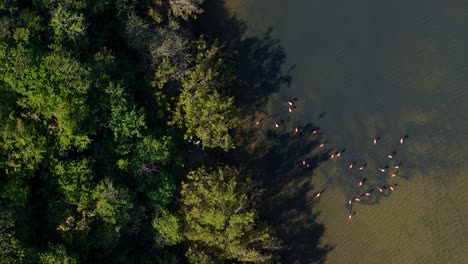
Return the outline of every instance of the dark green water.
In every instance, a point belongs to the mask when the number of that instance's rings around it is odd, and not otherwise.
[[[321,243],[334,247],[326,256],[326,263],[467,263],[466,223],[468,208],[467,184],[468,164],[468,1],[456,0],[357,1],[277,0],[227,0],[227,6],[247,22],[250,35],[259,35],[269,27],[273,27],[273,35],[280,40],[287,56],[287,68],[294,65],[291,86],[283,88],[271,101],[271,106],[275,111],[291,118],[290,129],[301,124],[316,121],[319,113],[326,112],[325,117],[316,122],[322,127],[324,139],[331,145],[347,149],[344,159],[323,164],[305,180],[293,181],[281,187],[283,197],[293,196],[298,186],[308,182],[314,187],[303,198],[311,201],[318,187],[329,186],[329,190],[316,207],[304,207],[302,212],[295,209],[295,215],[306,231],[308,213],[319,213],[317,221],[324,224],[326,230]],[[391,163],[385,155],[395,150],[404,165],[397,178],[390,181],[398,184],[398,188],[392,196],[379,198],[371,205],[356,206],[356,216],[349,222],[343,204],[348,198],[358,193],[355,186],[357,175],[346,172],[345,160],[361,160],[369,162],[365,173],[370,187],[387,181],[377,172],[377,168]],[[287,113],[284,100],[292,97],[300,98],[293,114]],[[304,258],[298,253],[296,263],[307,263],[312,260]],[[402,147],[398,141],[405,133],[410,137]],[[377,136],[382,137],[376,146],[372,144],[372,139]],[[277,214],[289,214],[287,208]]]

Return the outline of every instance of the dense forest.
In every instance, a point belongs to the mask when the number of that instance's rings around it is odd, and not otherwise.
[[[258,207],[264,190],[260,181],[246,161],[252,153],[249,144],[249,129],[262,114],[259,110],[265,103],[265,95],[278,89],[280,83],[288,81],[280,72],[283,55],[266,33],[263,40],[241,38],[245,29],[241,22],[226,13],[222,1],[184,0],[0,0],[0,263],[270,263],[280,261],[278,254],[283,244],[262,216]]]

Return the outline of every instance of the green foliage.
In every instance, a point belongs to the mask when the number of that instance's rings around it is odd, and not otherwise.
[[[153,36],[148,23],[144,21],[141,17],[132,12],[128,16],[126,23],[126,36],[130,45],[136,50],[144,54]]]
[[[183,91],[179,98],[178,106],[182,109],[176,112],[176,119],[183,110],[184,116],[184,123],[187,128],[185,139],[195,137],[200,139],[204,147],[212,148],[217,147],[227,150],[234,147],[231,136],[229,134],[229,130],[235,126],[236,120],[234,113],[233,99],[223,97],[216,91],[210,92],[198,89],[192,92]]]
[[[0,206],[0,263],[2,264],[21,263],[25,260],[26,252],[24,248],[20,243],[15,237],[14,224],[15,219],[14,219],[12,211],[4,208]]]
[[[5,122],[0,130],[0,168],[4,173],[3,177],[0,177],[0,197],[7,199],[17,205],[24,205],[28,197],[29,189],[25,183],[32,175],[42,161],[46,152],[45,143],[45,139],[41,134],[36,131],[35,127],[26,125],[21,119],[14,119],[11,115],[4,119]]]
[[[196,15],[200,14],[204,11],[200,8],[200,5],[205,1],[203,0],[169,0],[169,4],[172,12],[174,16],[179,17],[185,20],[188,20],[189,18],[196,17]]]
[[[156,230],[157,234],[155,238],[156,244],[161,247],[172,246],[177,244],[183,241],[183,236],[180,228],[179,219],[164,208],[158,208],[156,215],[152,223],[155,230]]]
[[[22,24],[24,24],[28,30],[30,30],[33,34],[42,30],[42,23],[43,19],[37,12],[26,9],[22,9],[20,13],[20,17]]]
[[[93,203],[96,205],[94,210],[97,216],[98,216],[105,222],[117,227],[119,230],[121,226],[128,221],[128,217],[127,210],[133,207],[129,200],[129,196],[128,191],[122,188],[114,187],[112,182],[108,178],[96,186],[91,195]]]
[[[188,239],[190,246],[186,255],[191,263],[260,262],[270,259],[273,240],[267,227],[259,222],[255,206],[254,184],[251,180],[238,177],[242,172],[230,167],[211,170],[202,168],[191,172],[182,187],[181,204],[173,201],[182,167],[191,168],[195,162],[181,163],[182,158],[191,158],[190,147],[180,138],[201,140],[203,147],[228,150],[234,147],[230,133],[237,123],[237,111],[229,90],[234,77],[218,45],[209,45],[197,36],[189,19],[201,13],[202,0],[92,0],[30,0],[24,1],[0,0],[0,153],[0,263],[177,263],[183,260],[177,256],[181,242]],[[175,214],[169,208],[183,208]]]
[[[245,172],[232,167],[220,167],[215,169],[200,168],[189,173],[187,181],[182,183],[181,198],[181,211],[184,222],[184,233],[190,243],[190,247],[186,254],[191,263],[211,262],[218,263],[225,260],[256,263],[268,261],[272,259],[271,251],[276,248],[277,242],[267,227],[258,221],[258,214],[255,208],[255,195],[258,195],[254,182],[248,177],[242,177]]]
[[[83,19],[83,14],[78,14],[73,12],[69,12],[65,7],[59,4],[55,10],[53,10],[53,15],[50,22],[52,28],[54,32],[55,37],[59,39],[63,38],[64,36],[74,40],[78,35],[83,34],[84,28],[83,22],[84,18]]]
[[[28,126],[20,119],[15,120],[10,115],[9,122],[3,125],[0,137],[0,148],[2,152],[1,156],[3,156],[2,160],[0,160],[0,167],[4,169],[7,174],[27,173],[29,171],[35,170],[42,160],[45,152],[45,138],[38,133],[33,126]]]
[[[75,212],[71,212],[57,228],[62,234],[65,240],[69,243],[81,249],[92,248],[103,250],[113,247],[116,243],[120,235],[120,229],[129,221],[129,216],[127,211],[133,207],[128,190],[123,188],[117,187],[108,179],[106,179],[97,184],[88,196],[82,197]]]
[[[73,40],[77,37],[84,34],[85,28],[84,17],[82,13],[81,13],[86,6],[86,2],[81,0],[42,0],[43,4],[49,11],[51,15],[50,22],[50,27],[52,28],[54,37],[56,40],[61,41],[67,39]]]
[[[237,125],[236,111],[232,97],[222,96],[218,90],[222,85],[226,85],[232,78],[223,68],[223,62],[218,56],[218,49],[216,46],[208,47],[204,40],[199,40],[196,45],[198,52],[196,58],[197,63],[188,77],[183,80],[182,84],[183,88],[178,98],[172,124],[176,124],[187,129],[185,135],[185,139],[195,137],[200,139],[204,147],[208,147],[212,148],[217,147],[227,150],[234,147],[229,131]]]
[[[168,164],[171,158],[172,153],[174,150],[174,144],[170,136],[162,136],[159,140],[151,136],[145,136],[142,141],[137,144],[135,152],[140,164],[156,163],[163,166]]]
[[[77,262],[76,258],[69,256],[67,252],[65,247],[62,245],[53,245],[51,244],[48,251],[44,253],[40,253],[39,256],[39,263],[42,264],[76,264],[79,262]]]
[[[123,155],[129,154],[134,146],[134,138],[143,138],[142,130],[146,128],[145,118],[143,109],[138,109],[127,100],[128,95],[124,92],[124,88],[119,84],[115,85],[112,81],[106,89],[106,94],[109,96],[110,110],[109,126],[113,133],[114,141],[120,145],[117,151],[118,154]]]
[[[81,160],[71,160],[58,162],[55,166],[53,170],[54,174],[58,177],[58,183],[60,191],[63,193],[68,203],[73,204],[78,204],[81,198],[82,197],[86,197],[90,192],[90,188],[92,177],[92,172],[90,167],[90,163],[91,163],[89,159],[85,159]]]
[[[146,177],[146,183],[142,184],[140,190],[146,194],[151,204],[159,206],[168,206],[172,202],[174,194],[176,190],[176,183],[173,176],[166,171],[162,171],[162,172],[155,174],[151,177]]]
[[[182,30],[177,20],[169,19],[167,26],[158,27],[156,31],[156,36],[152,41],[149,47],[153,63],[157,64],[164,60],[169,61],[171,66],[175,67],[178,71],[173,73],[175,79],[179,79],[186,74],[188,62],[192,61],[192,54],[190,54],[190,41],[186,38],[187,33]]]
[[[25,115],[34,120],[47,125],[50,133],[57,135],[61,150],[67,150],[73,147],[83,151],[91,141],[83,130],[83,123],[86,119],[89,110],[86,101],[87,94],[90,84],[88,77],[89,71],[76,60],[72,58],[70,54],[59,47],[54,46],[54,50],[46,54],[37,54],[31,49],[25,47],[20,43],[15,47],[4,46],[0,56],[0,61],[5,67],[2,76],[8,89],[18,94],[17,104]],[[27,40],[27,33],[18,33],[19,29],[15,31],[17,41],[22,42]]]

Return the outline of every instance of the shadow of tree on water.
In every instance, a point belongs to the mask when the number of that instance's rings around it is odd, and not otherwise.
[[[288,87],[291,81],[288,70],[285,74],[283,68],[286,55],[278,40],[271,37],[272,29],[267,30],[261,37],[246,37],[246,24],[225,10],[224,0],[206,0],[204,4],[205,13],[197,20],[196,28],[202,29],[205,38],[216,40],[224,47],[223,52],[227,53],[227,65],[234,65],[232,69],[237,78],[228,89],[230,94],[235,97],[240,113],[239,127],[233,131],[237,149],[226,154],[217,154],[223,156],[220,160],[229,160],[229,164],[239,164],[248,168],[262,184],[266,190],[260,209],[262,217],[268,221],[285,245],[279,254],[283,263],[323,263],[331,247],[321,245],[320,240],[325,230],[324,226],[316,222],[317,212],[311,212],[315,202],[311,196],[314,187],[311,180],[314,168],[327,159],[328,155],[327,151],[317,151],[321,136],[310,132],[317,128],[312,124],[303,125],[298,133],[287,131],[288,119],[278,130],[267,129],[275,115],[268,110],[268,100],[283,87]],[[303,166],[302,160],[307,160],[308,167]]]
[[[324,262],[327,252],[331,250],[331,246],[320,246],[320,239],[325,230],[324,226],[316,222],[317,212],[311,211],[317,201],[313,197],[313,190],[317,191],[312,182],[313,170],[322,162],[326,160],[328,156],[327,152],[317,153],[320,136],[312,136],[310,132],[313,126],[309,124],[304,127],[302,132],[296,134],[292,132],[267,130],[260,152],[254,151],[250,154],[243,156],[250,158],[248,165],[262,181],[266,189],[263,206],[261,210],[263,215],[276,230],[278,235],[286,244],[280,258],[287,263],[320,263]],[[306,161],[307,167],[303,165],[302,161]]]
[[[224,0],[206,0],[204,6],[205,13],[198,20],[198,28],[203,28],[203,34],[213,40],[220,41],[226,52],[237,51],[233,54],[227,54],[227,65],[230,65],[238,78],[230,88],[230,92],[235,98],[241,108],[251,110],[260,109],[267,101],[269,95],[278,91],[281,86],[289,83],[291,77],[287,74],[283,74],[282,67],[286,59],[286,55],[282,47],[279,45],[280,41],[272,37],[272,29],[270,28],[259,37],[255,36],[250,37],[246,36],[247,25],[242,21],[228,12],[225,7]]]

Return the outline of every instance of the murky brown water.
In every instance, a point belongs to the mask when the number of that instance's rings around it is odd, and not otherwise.
[[[297,0],[228,0],[227,6],[246,21],[251,35],[261,34],[269,27],[273,27],[274,37],[279,38],[287,54],[288,67],[294,64],[291,87],[282,89],[272,101],[272,107],[279,111],[284,111],[284,98],[299,97],[298,103],[290,123],[297,125],[316,120],[319,113],[328,112],[318,123],[323,129],[323,134],[330,145],[346,148],[345,156],[341,160],[324,163],[305,180],[281,186],[283,195],[294,192],[299,184],[309,181],[316,186],[330,186],[313,212],[320,212],[318,220],[326,228],[322,243],[335,247],[327,255],[327,263],[468,263],[467,236],[468,194],[468,1],[456,0],[339,1]],[[390,181],[399,185],[389,197],[381,197],[372,205],[354,205],[356,213],[351,221],[346,218],[347,212],[344,206],[346,199],[359,193],[355,187],[359,174],[347,172],[343,160],[363,160],[369,163],[364,173],[368,179],[369,188],[383,182],[376,168],[391,163],[385,155],[397,150],[396,158],[404,163],[399,175]],[[303,198],[312,200],[317,189],[311,189]],[[406,144],[399,145],[400,136],[409,134]],[[377,134],[381,139],[375,147],[371,141]]]

